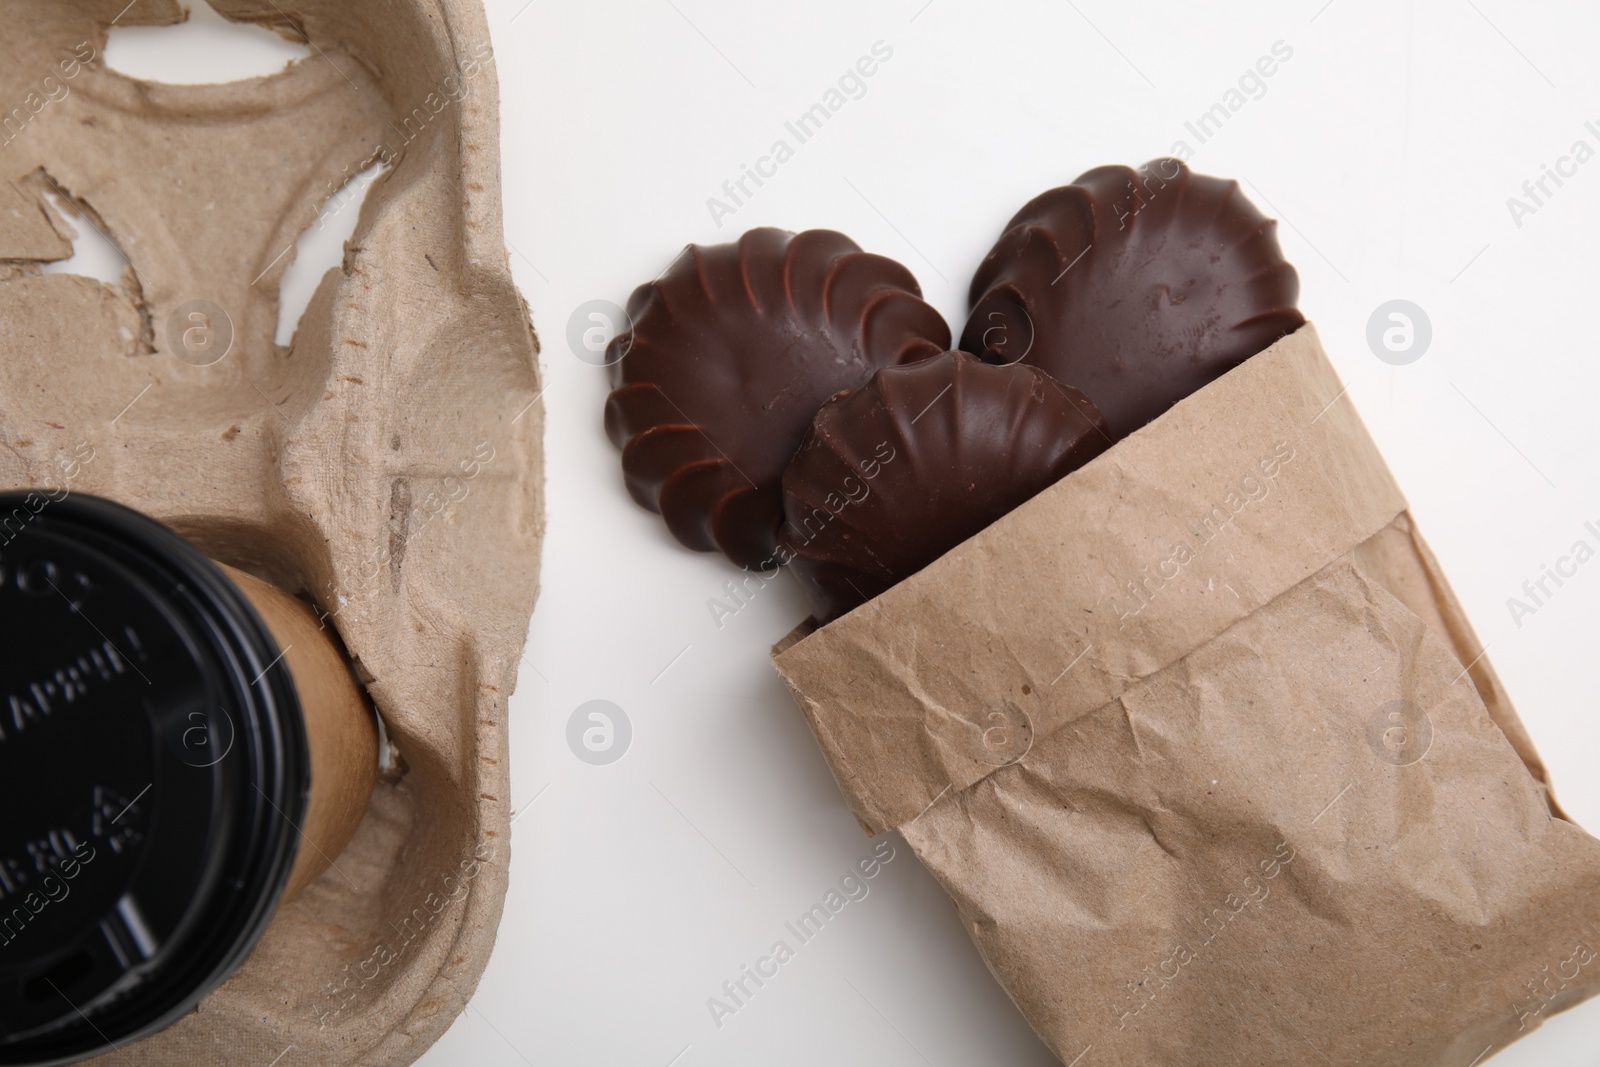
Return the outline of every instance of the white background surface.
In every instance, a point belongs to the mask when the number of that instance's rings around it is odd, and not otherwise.
[[[1600,827],[1596,651],[1600,628],[1600,560],[1586,566],[1518,627],[1505,602],[1600,521],[1594,320],[1600,158],[1586,164],[1518,227],[1506,202],[1582,138],[1599,151],[1600,69],[1592,60],[1600,17],[1588,6],[1491,0],[1289,0],[1221,5],[820,0],[788,7],[693,0],[488,0],[502,96],[506,239],[545,348],[549,517],[541,595],[512,709],[514,831],[511,885],[498,947],[474,1001],[424,1065],[1047,1065],[1055,1062],[988,974],[945,897],[902,842],[881,875],[719,1030],[705,1004],[832,886],[870,848],[767,659],[767,648],[806,613],[797,591],[776,582],[718,630],[706,603],[734,573],[724,561],[679,549],[657,518],[629,502],[601,422],[606,377],[568,349],[568,316],[592,298],[622,302],[690,242],[721,242],[754,225],[836,228],[908,265],[959,336],[969,276],[1012,212],[1032,196],[1102,162],[1137,164],[1188,141],[1196,170],[1235,177],[1270,215],[1302,279],[1302,299],[1547,760],[1564,804],[1581,824]],[[894,51],[866,86],[719,230],[706,205],[879,40]],[[1493,1061],[1496,1067],[1596,1067],[1600,1062],[1600,1003],[1558,1017]],[[164,49],[183,49],[192,81],[249,73],[234,59],[204,74],[223,31],[203,25],[116,37],[111,60],[131,72]],[[1405,368],[1380,363],[1365,342],[1368,315],[1394,297],[1417,302],[1433,321],[1432,348]],[[596,697],[620,704],[633,724],[631,749],[609,767],[581,763],[565,741],[569,714]],[[1207,144],[1185,130],[1281,39],[1294,54]],[[276,43],[255,44],[271,70]]]

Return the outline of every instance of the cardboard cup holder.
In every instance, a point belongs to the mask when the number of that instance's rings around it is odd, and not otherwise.
[[[106,497],[158,519],[212,559],[299,601],[342,645],[399,759],[378,781],[349,843],[304,890],[281,901],[255,948],[222,985],[171,1026],[114,1054],[116,1064],[410,1064],[460,1013],[487,961],[505,896],[509,840],[506,712],[537,587],[543,499],[537,340],[510,274],[501,232],[496,77],[485,18],[476,0],[408,0],[386,5],[312,0],[214,0],[217,11],[311,43],[311,55],[273,76],[213,86],[145,83],[106,68],[101,58],[111,25],[176,23],[185,16],[175,0],[10,0],[0,58],[0,100],[28,118],[0,148],[0,489],[45,489],[43,512],[76,494]],[[300,236],[350,180],[379,163],[367,194],[341,266],[325,274],[289,345],[275,344],[279,285]],[[41,269],[72,254],[59,206],[102,233],[128,262],[119,285]],[[23,809],[42,831],[86,819],[77,838],[93,836],[92,796]]]

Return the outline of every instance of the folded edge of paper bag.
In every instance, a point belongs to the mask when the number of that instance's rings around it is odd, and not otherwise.
[[[1358,568],[1378,582],[1424,622],[1449,647],[1463,667],[1493,721],[1503,733],[1543,793],[1553,816],[1567,818],[1553,794],[1547,771],[1526,728],[1485,652],[1486,648],[1474,631],[1439,565],[1408,511],[1352,552]]]
[[[1427,575],[1407,606],[1429,608],[1458,656],[1477,655],[1476,640],[1405,511],[1406,502],[1309,324],[1190,397],[1098,458],[871,602],[814,633],[801,628],[774,649],[774,662],[803,710],[857,819],[873,834],[903,825],[951,789],[963,789],[1016,760],[1031,746],[1197,648],[1343,554],[1372,542],[1367,558],[1403,586]],[[1541,784],[1544,770],[1497,679],[1480,656],[1473,677],[1502,728]],[[1062,591],[1048,628],[1029,624],[1038,587]],[[1002,693],[971,680],[1008,678]],[[1382,532],[1404,531],[1405,551]]]

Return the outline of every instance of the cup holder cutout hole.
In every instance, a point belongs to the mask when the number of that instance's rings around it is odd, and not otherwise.
[[[131,264],[106,230],[104,222],[96,217],[90,209],[77,200],[44,171],[38,171],[35,176],[40,193],[53,215],[58,229],[71,236],[73,251],[69,258],[40,264],[40,272],[50,274],[71,274],[89,277],[118,290],[122,288],[124,273],[131,268]]]
[[[152,319],[139,275],[103,220],[91,205],[77,198],[42,168],[27,177],[21,185],[32,188],[59,231],[71,236],[72,254],[64,259],[39,263],[38,268],[42,274],[78,275],[101,283],[130,302],[140,318],[138,337],[127,336],[129,355],[149,354],[155,350]]]
[[[293,247],[293,257],[281,278],[279,290],[279,313],[274,342],[280,345],[290,345],[299,323],[324,276],[335,267],[344,268],[347,244],[354,234],[364,202],[372,187],[390,168],[380,162],[373,162],[350,178],[327,199],[315,220],[297,239]]]
[[[191,0],[185,21],[163,26],[115,26],[109,33],[103,57],[108,68],[138,80],[171,84],[220,84],[274,75],[311,54],[309,48],[259,24],[229,21],[202,0]]]

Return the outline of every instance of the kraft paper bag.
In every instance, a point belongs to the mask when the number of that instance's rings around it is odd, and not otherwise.
[[[801,627],[774,650],[775,662],[808,720],[852,809],[870,834],[897,828],[950,895],[983,958],[1043,1040],[1070,1067],[1335,1064],[1368,1067],[1469,1067],[1600,988],[1600,843],[1561,815],[1533,746],[1309,325],[1241,366],[905,582],[825,628]]]

